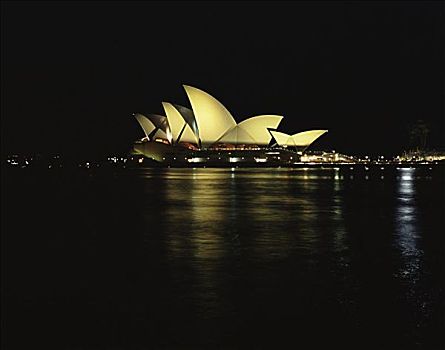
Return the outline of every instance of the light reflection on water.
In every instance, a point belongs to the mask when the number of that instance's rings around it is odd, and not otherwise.
[[[15,322],[16,340],[25,334],[43,344],[55,338],[56,348],[90,348],[95,344],[104,344],[103,348],[130,349],[196,348],[258,348],[277,349],[293,347],[318,348],[323,339],[334,345],[352,344],[349,348],[402,348],[439,349],[444,347],[445,253],[445,197],[444,169],[351,169],[146,169],[92,170],[88,172],[47,174],[40,171],[18,172],[6,177],[7,202],[5,240],[8,244],[7,287],[9,322]]]
[[[172,246],[172,256],[184,254],[184,245],[177,242],[186,239],[190,244],[189,249],[193,249],[193,257],[207,259],[220,259],[235,248],[244,235],[249,236],[254,255],[264,260],[287,257],[293,246],[313,252],[320,237],[319,223],[322,216],[325,221],[341,222],[341,200],[338,194],[341,187],[337,170],[329,170],[316,174],[307,175],[308,171],[294,170],[277,170],[269,172],[263,170],[195,169],[169,169],[161,175],[165,192],[164,230],[172,239],[166,239]],[[333,193],[332,197],[326,200],[320,200],[320,193],[327,190]],[[333,233],[339,243],[342,232],[340,228]],[[149,173],[148,177],[157,175]]]
[[[331,246],[334,253],[345,251],[341,196],[342,185],[337,170],[329,169],[322,171],[293,170],[221,169],[168,169],[160,173],[150,172],[143,174],[144,178],[161,180],[157,186],[164,192],[161,204],[163,242],[166,248],[166,254],[173,271],[186,266],[193,271],[193,296],[207,318],[214,316],[221,311],[224,290],[221,286],[227,283],[223,276],[227,273],[227,265],[234,261],[238,264],[253,264],[259,268],[252,274],[258,284],[265,284],[268,274],[276,273],[274,262],[296,259],[310,268],[317,268],[323,258],[323,252]],[[147,183],[152,191],[152,183]]]
[[[329,225],[331,234],[338,251],[348,249],[344,242],[343,183],[347,181],[352,182],[355,178],[340,175],[338,169],[274,169],[270,171],[262,169],[167,169],[162,171],[149,169],[140,176],[149,179],[159,179],[158,186],[162,188],[163,225],[172,258],[193,252],[193,257],[205,259],[219,259],[239,248],[241,236],[245,235],[251,237],[252,250],[264,260],[278,258],[285,258],[296,247],[314,252],[323,229],[320,224]],[[399,168],[397,178],[397,203],[395,215],[395,244],[399,247],[401,254],[410,260],[409,270],[413,271],[416,265],[416,259],[423,253],[416,247],[417,227],[413,182],[415,169]],[[149,191],[154,191],[148,183]]]
[[[424,252],[419,246],[421,230],[419,223],[418,210],[416,200],[418,194],[416,191],[415,175],[416,169],[404,168],[398,170],[401,175],[397,181],[397,203],[395,213],[395,243],[401,255],[401,265],[398,271],[393,274],[406,284],[405,296],[410,302],[415,321],[414,322],[416,328],[425,326],[425,320],[432,312],[432,303],[431,296],[424,292],[418,284],[422,277]]]
[[[406,264],[401,272],[403,276],[408,274],[415,276],[420,267],[419,262],[423,252],[418,248],[417,243],[419,236],[418,232],[419,230],[415,198],[416,194],[414,180],[414,175],[415,169],[405,168],[400,169],[401,175],[397,185],[397,203],[395,215],[395,242],[398,246]],[[412,281],[413,277],[410,278]]]
[[[395,284],[401,283],[406,302],[424,316],[417,317],[424,320],[431,313],[432,303],[426,292],[415,288],[424,272],[424,250],[418,245],[425,227],[420,226],[416,186],[416,170],[403,168],[382,174],[369,171],[352,175],[337,169],[149,169],[138,175],[145,180],[146,195],[158,198],[147,206],[146,212],[155,211],[158,218],[148,215],[147,221],[158,220],[158,235],[172,283],[183,302],[190,303],[194,313],[204,320],[220,318],[248,322],[257,312],[274,317],[286,311],[277,311],[285,303],[290,307],[305,309],[304,299],[310,294],[318,302],[326,302],[329,308],[339,307],[344,316],[359,319],[360,295],[368,302],[374,298],[367,295],[366,284],[378,289],[379,283],[389,283],[382,277],[364,276],[361,268],[369,262],[369,272],[375,271],[372,265],[383,266],[381,259],[388,259],[386,265],[396,262],[389,274]],[[376,306],[376,310],[392,304],[388,296],[385,306]],[[382,258],[381,252],[388,252],[392,250],[392,255]],[[294,310],[291,317],[297,322],[299,316]],[[371,308],[369,318],[374,317]]]

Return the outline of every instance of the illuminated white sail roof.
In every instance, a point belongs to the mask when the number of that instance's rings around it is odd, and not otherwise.
[[[274,131],[270,131],[272,135],[276,141],[278,145],[283,146],[289,146],[306,147],[313,143],[316,139],[328,131],[326,130],[312,130],[290,135],[280,132]]]
[[[270,132],[274,138],[278,145],[283,146],[293,145],[292,136],[282,132],[274,131],[270,131]]]
[[[245,130],[238,125],[237,125],[231,129],[224,134],[218,141],[218,143],[233,144],[256,144],[255,139],[251,136],[249,132]]]
[[[261,115],[253,117],[247,119],[238,124],[238,127],[243,129],[251,135],[255,141],[256,145],[268,145],[272,137],[267,129],[277,129],[278,126],[283,118],[282,116],[274,115]]]
[[[184,126],[185,122],[183,118],[179,112],[174,108],[172,104],[166,102],[162,102],[163,107],[166,114],[166,118],[167,118],[171,133],[173,142],[177,141],[178,137],[182,130]]]
[[[198,137],[193,131],[189,123],[185,120],[184,115],[180,113],[178,109],[171,103],[163,102],[162,104],[164,108],[170,128],[172,136],[173,143],[186,142],[194,143],[199,144]],[[197,124],[193,123],[193,119],[191,122],[192,126]]]
[[[135,117],[141,126],[146,136],[150,140],[155,140],[156,138],[160,138],[168,140],[171,144],[172,140],[172,137],[170,129],[167,118],[164,116],[154,114],[150,114],[145,116],[139,113],[136,113]]]
[[[275,115],[263,115],[246,119],[229,130],[218,140],[218,143],[242,144],[268,145],[272,137],[267,128],[273,129],[277,128],[283,117]]]
[[[138,113],[134,115],[134,116],[139,123],[144,132],[144,133],[149,141],[150,139],[149,135],[156,129],[156,126],[145,116],[141,114]]]
[[[202,90],[189,86],[183,85],[191,104],[199,131],[199,137],[203,146],[208,146],[214,143],[229,130],[235,126],[236,126],[236,122],[228,110],[216,99]]]
[[[155,140],[159,138],[161,139],[168,140],[171,144],[171,135],[168,134],[164,131],[160,129],[158,129],[154,134],[152,137],[153,140]]]
[[[293,135],[292,138],[296,146],[307,146],[314,142],[315,140],[328,131],[329,130],[310,130]]]
[[[193,111],[190,109],[176,104],[172,104],[179,112],[190,127],[192,131],[196,136],[199,141],[199,130]]]
[[[160,138],[165,139],[172,143],[172,136],[170,127],[167,118],[164,116],[154,114],[150,114],[146,116],[153,122],[157,129],[156,132],[153,136],[152,139]]]
[[[326,130],[311,130],[291,135],[276,131],[283,117],[276,115],[262,115],[249,118],[237,124],[228,110],[217,100],[206,92],[191,86],[183,85],[193,110],[167,102],[162,103],[166,116],[152,114],[145,116],[141,114],[135,115],[146,136],[150,140],[161,138],[173,144],[184,142],[196,144],[199,148],[203,146],[205,148],[217,143],[234,144],[245,144],[264,146],[268,145],[273,137],[280,146],[307,147],[319,137],[328,131]]]
[[[185,124],[185,126],[181,135],[180,136],[179,140],[176,142],[185,142],[192,143],[198,145],[199,145],[199,140],[192,130],[190,126],[187,124]]]

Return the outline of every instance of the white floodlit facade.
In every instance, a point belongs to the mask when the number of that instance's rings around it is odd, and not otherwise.
[[[254,144],[264,146],[268,145],[270,142],[272,137],[268,129],[277,129],[277,128],[283,117],[275,115],[260,115],[262,116],[251,117],[241,122],[225,133],[218,141],[219,143],[240,144]]]
[[[294,147],[300,150],[306,148],[328,130],[311,130],[291,135],[276,130],[284,117],[279,115],[259,115],[244,120],[237,124],[233,117],[223,104],[209,94],[195,87],[184,85],[185,92],[190,102],[192,109],[167,102],[161,102],[166,116],[153,114],[143,115],[138,113],[134,115],[141,126],[148,141],[160,141],[174,146],[185,145],[185,147],[204,150],[219,149],[224,149],[225,145],[230,148],[238,145],[243,146],[250,145],[264,148],[270,145],[273,137],[275,145],[287,148]]]
[[[308,146],[312,143],[318,138],[324,134],[328,132],[328,130],[312,130],[308,131],[302,132],[293,135],[293,141],[296,146]]]
[[[143,115],[139,113],[138,113],[134,115],[136,119],[139,123],[144,132],[145,135],[148,140],[150,140],[149,134],[150,135],[156,128],[156,127],[148,118]]]
[[[193,131],[191,126],[189,125],[176,107],[172,104],[167,102],[163,102],[162,104],[167,117],[168,123],[170,127],[172,138],[173,143],[185,142],[199,144],[199,136]]]
[[[199,89],[190,86],[184,85],[184,88],[190,101],[199,129],[199,136],[202,146],[206,147],[213,144],[230,129],[237,125],[233,117],[227,109],[220,102],[210,95]]]
[[[148,140],[164,139],[171,143],[172,139],[170,128],[167,120],[165,116],[158,115],[154,114],[150,114],[146,116],[139,113],[136,113],[135,117],[141,126]]]
[[[270,131],[275,140],[278,145],[285,147],[307,147],[323,134],[327,132],[327,130],[312,130],[290,135],[285,133],[276,131]]]

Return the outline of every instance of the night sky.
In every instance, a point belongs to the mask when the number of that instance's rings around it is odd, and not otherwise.
[[[220,100],[238,121],[258,114],[277,114],[285,116],[279,130],[291,134],[310,129],[328,129],[329,133],[314,144],[314,149],[334,150],[351,154],[396,154],[408,147],[408,125],[422,118],[432,129],[427,142],[430,148],[443,149],[445,145],[444,111],[445,13],[444,2],[374,2],[224,3],[86,3],[30,3],[2,2],[2,100],[1,133],[2,153],[59,153],[79,156],[121,154],[129,150],[133,141],[144,136],[133,116],[134,112],[163,114],[161,102],[166,101],[190,106],[181,84],[188,84],[202,89]]]

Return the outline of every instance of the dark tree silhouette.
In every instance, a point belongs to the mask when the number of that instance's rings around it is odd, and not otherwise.
[[[417,149],[418,150],[425,150],[427,142],[427,138],[430,131],[428,124],[423,120],[421,119],[417,119],[409,128],[409,134],[411,145]]]

